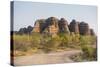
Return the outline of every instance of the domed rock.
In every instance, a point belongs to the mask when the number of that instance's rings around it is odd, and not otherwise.
[[[76,20],[72,20],[72,21],[69,26],[69,28],[70,32],[74,32],[76,34],[80,33],[79,32],[79,22],[76,22]]]
[[[70,33],[68,26],[68,24],[67,20],[66,20],[63,18],[62,17],[59,21],[58,26],[59,24],[59,31],[61,32],[65,32]]]
[[[40,19],[36,21],[34,25],[33,32],[43,33],[50,34],[55,34],[59,32],[61,33],[62,32],[72,33],[84,35],[91,35],[89,34],[94,35],[95,34],[93,30],[89,29],[89,25],[87,23],[83,22],[80,23],[75,20],[72,20],[70,24],[68,25],[67,19],[66,21],[64,18],[62,18],[59,20],[55,17],[50,17],[46,19]],[[22,30],[23,32],[23,29]]]
[[[42,19],[38,20],[35,22],[33,32],[34,32],[46,33],[44,32],[52,34],[54,33],[57,33],[59,28],[58,27],[58,19],[54,17],[50,17],[46,19]]]
[[[58,19],[55,17],[50,17],[47,19],[46,20],[47,25],[45,26],[53,25],[57,26],[58,23]]]
[[[40,32],[39,23],[37,20],[34,25],[33,32]]]
[[[90,33],[89,25],[87,23],[83,22],[82,21],[79,25],[79,30],[81,35],[89,35]]]
[[[94,30],[92,29],[90,29],[90,35],[94,36],[95,34]]]
[[[40,20],[36,20],[34,26],[32,33],[33,32],[39,32],[39,34],[42,30],[43,26],[45,22],[45,19],[38,19]]]
[[[49,34],[53,34],[57,33],[59,28],[58,27],[58,19],[54,17],[51,17],[47,19],[46,22],[45,27],[47,27],[48,31]]]

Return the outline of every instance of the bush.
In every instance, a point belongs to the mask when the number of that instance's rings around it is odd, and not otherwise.
[[[95,42],[96,42],[96,37],[92,36],[82,36],[78,34],[74,34],[74,33],[72,34],[60,33],[53,37],[52,37],[48,35],[37,33],[32,33],[30,34],[26,34],[28,35],[22,34],[24,35],[18,35],[14,34],[13,36],[14,44],[14,50],[25,52],[28,52],[26,51],[30,52],[32,49],[34,52],[35,48],[37,52],[39,50],[37,49],[44,51],[44,52],[57,51],[57,49],[61,49],[63,50],[68,48],[71,49],[69,48],[74,49],[83,49],[81,50],[85,53],[83,54],[89,54],[85,56],[87,57],[91,57],[92,55],[92,57],[96,55],[93,55],[94,50],[96,53],[95,49],[88,47],[89,46]]]
[[[96,37],[94,36],[81,36],[80,39],[80,44],[83,45],[94,45],[92,44],[96,42]]]
[[[34,47],[39,48],[40,46],[41,39],[41,35],[39,33],[35,33],[30,35],[30,39],[31,47],[34,48]]]
[[[68,47],[72,42],[72,36],[69,36],[71,35],[64,33],[63,33],[59,34],[59,35],[61,42],[60,47]]]
[[[43,50],[46,52],[53,51],[51,50],[56,50],[59,46],[61,42],[60,38],[58,37],[60,36],[54,36],[56,37],[52,37],[48,38],[50,37],[42,39],[45,40],[41,42],[43,43],[41,43],[43,46]]]
[[[82,47],[82,53],[71,56],[70,55],[70,59],[71,59],[76,62],[87,61],[96,61],[97,59],[97,52],[96,48],[93,48],[89,46],[84,45],[86,46],[82,46],[81,49]]]
[[[95,43],[96,42],[96,37],[95,36],[82,36],[80,37],[80,45],[83,52],[83,58],[88,60],[96,60],[97,59],[97,54],[96,53],[97,51],[96,51],[96,48],[93,47],[92,45],[94,45],[93,43]],[[96,44],[95,45],[96,45]]]
[[[95,50],[97,49],[89,46],[84,45],[86,46],[82,46],[83,56],[84,59],[91,60],[96,60],[97,58],[97,52],[96,54],[97,51]]]
[[[14,40],[14,50],[25,51],[27,51],[29,48],[30,43],[28,42],[29,40],[27,35],[15,35],[13,36]]]

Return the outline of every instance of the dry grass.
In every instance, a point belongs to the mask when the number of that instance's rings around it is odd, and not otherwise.
[[[53,51],[65,51],[70,50],[79,49],[79,50],[83,48],[80,48],[84,45],[89,45],[91,46],[95,41],[96,43],[96,37],[92,36],[87,36],[73,35],[67,35],[63,34],[57,35],[58,36],[51,38],[53,37],[48,36],[44,36],[40,34],[34,34],[36,33],[29,35],[22,34],[24,35],[18,35],[14,34],[13,37],[14,44],[11,45],[14,45],[14,49],[15,53],[14,51],[14,56],[20,56],[27,55],[31,55],[35,53],[39,53],[42,52],[47,53]]]

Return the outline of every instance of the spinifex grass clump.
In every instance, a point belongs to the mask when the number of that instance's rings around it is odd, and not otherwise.
[[[94,36],[81,36],[80,39],[80,48],[82,51],[83,52],[77,55],[71,56],[70,58],[75,61],[79,62],[80,61],[93,61],[97,60],[97,54],[96,41],[96,37]]]

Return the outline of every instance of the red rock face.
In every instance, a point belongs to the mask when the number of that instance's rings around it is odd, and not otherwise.
[[[83,35],[94,35],[95,34],[93,30],[94,29],[90,29],[88,24],[84,22],[77,22],[76,20],[72,20],[72,22],[68,25],[67,19],[66,21],[64,18],[61,18],[59,21],[57,18],[53,17],[50,17],[46,19],[41,19],[36,21],[34,25],[33,32],[43,33],[54,34],[61,33],[62,32],[69,33],[73,32],[72,33]]]
[[[33,31],[36,32],[40,32],[40,26],[39,22],[35,22],[34,28]]]
[[[54,26],[56,25],[52,25],[48,27],[49,32],[48,30],[48,32],[51,34],[56,34],[58,32],[58,28],[56,27]]]
[[[48,24],[49,23],[48,25],[47,23],[48,27],[47,25],[48,29],[48,32],[51,34],[56,34],[58,31],[58,21],[55,17],[51,17],[46,20]]]
[[[42,22],[40,21],[35,22],[34,28],[33,31],[36,32],[44,33],[55,34],[57,33],[59,29],[58,26],[58,21],[55,17],[51,17]]]
[[[34,25],[33,31],[31,32],[36,32],[40,33],[42,29],[45,22],[45,20],[44,19],[40,19],[36,21]]]

